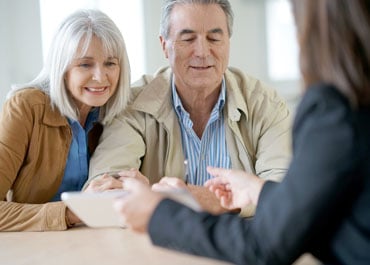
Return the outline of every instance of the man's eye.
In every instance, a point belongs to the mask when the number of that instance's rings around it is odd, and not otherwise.
[[[185,38],[181,40],[185,42],[190,42],[195,40],[195,38]]]
[[[221,39],[217,38],[208,37],[208,40],[212,42],[216,42],[221,41],[219,40]]]

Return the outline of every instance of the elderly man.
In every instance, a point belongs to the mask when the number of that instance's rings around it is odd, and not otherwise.
[[[90,173],[90,187],[97,190],[106,187],[123,186],[114,179],[97,177],[109,172],[120,170],[124,187],[124,177],[144,174],[152,184],[158,182],[164,176],[176,177],[175,181],[168,177],[160,183],[164,185],[184,186],[185,180],[188,188],[199,201],[204,208],[215,213],[223,212],[215,196],[202,186],[205,181],[211,177],[206,170],[207,165],[218,167],[240,169],[255,174],[264,179],[280,180],[285,173],[290,159],[290,120],[288,108],[283,100],[277,96],[276,92],[265,87],[261,82],[237,69],[228,67],[230,43],[232,33],[233,15],[229,1],[225,0],[166,0],[163,7],[160,32],[160,42],[165,56],[168,60],[170,67],[161,69],[153,76],[144,76],[133,88],[133,97],[129,109],[105,128],[101,141],[91,160]],[[139,172],[126,169],[137,168]],[[110,185],[106,184],[106,179],[110,179]]]

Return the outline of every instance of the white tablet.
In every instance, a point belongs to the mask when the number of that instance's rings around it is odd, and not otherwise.
[[[61,194],[61,198],[71,211],[72,210],[88,227],[124,227],[124,224],[121,223],[118,214],[113,207],[113,203],[116,198],[127,195],[127,191],[121,190],[109,190],[111,191],[99,192],[64,192]],[[186,190],[178,189],[177,190],[163,191],[159,192],[165,195],[165,196],[184,204],[196,211],[200,211],[202,210],[199,204],[191,194],[191,193]]]
[[[78,216],[87,226],[94,227],[124,227],[124,225],[120,223],[120,218],[119,220],[118,214],[113,207],[113,202],[117,197],[124,196],[127,192],[120,190],[109,190],[111,191],[99,192],[64,192],[61,194],[61,198],[70,210]]]

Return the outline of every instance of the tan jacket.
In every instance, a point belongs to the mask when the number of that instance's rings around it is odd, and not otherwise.
[[[62,230],[66,229],[65,214],[65,207],[63,202],[48,203],[58,190],[64,174],[64,170],[72,137],[70,128],[66,118],[57,111],[53,111],[50,104],[49,97],[37,89],[25,89],[17,93],[4,104],[0,117],[0,231],[17,231],[26,230],[35,231]],[[5,201],[8,190],[12,190],[12,202]]]
[[[102,173],[112,171],[131,168],[139,168],[143,174],[149,178],[151,183],[155,183],[163,176],[183,177],[184,173],[184,158],[181,141],[181,133],[178,120],[173,108],[172,101],[170,79],[172,73],[169,68],[160,69],[154,77],[144,76],[142,80],[143,86],[134,87],[132,104],[126,113],[114,119],[110,125],[105,127],[101,140],[91,160],[90,167],[89,180]],[[288,109],[284,101],[277,96],[276,92],[263,86],[260,81],[243,74],[237,69],[229,68],[225,74],[227,92],[226,97],[227,101],[225,105],[226,138],[231,158],[232,167],[236,169],[242,169],[256,174],[263,178],[279,180],[284,176],[291,156],[291,135],[290,130],[291,122]]]

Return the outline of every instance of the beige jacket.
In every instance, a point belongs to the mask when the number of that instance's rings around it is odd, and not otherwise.
[[[66,119],[57,111],[53,111],[49,101],[49,97],[37,89],[26,89],[17,93],[4,104],[0,117],[0,224],[0,231],[19,231],[23,230],[34,231],[63,230],[67,228],[65,220],[65,206],[63,202],[48,203],[57,191],[62,180],[70,144],[72,137],[70,128]],[[12,189],[12,202],[6,201],[7,193]]]
[[[170,81],[172,73],[169,68],[163,68],[158,71],[155,76],[144,76],[138,87],[134,87],[132,103],[127,111],[113,120],[111,124],[105,127],[100,143],[91,159],[89,180],[105,172],[114,171],[131,168],[139,168],[142,173],[148,177],[151,183],[157,182],[163,176],[183,177],[185,169],[183,165],[184,157],[181,141],[181,133],[179,124],[176,114],[173,110]],[[275,91],[267,88],[259,81],[242,73],[237,69],[229,68],[225,74],[227,92],[226,97],[227,101],[225,105],[226,138],[231,158],[232,167],[254,173],[263,178],[268,179],[280,180],[285,174],[291,155],[291,135],[290,130],[291,122],[288,109],[284,101],[278,97]]]

